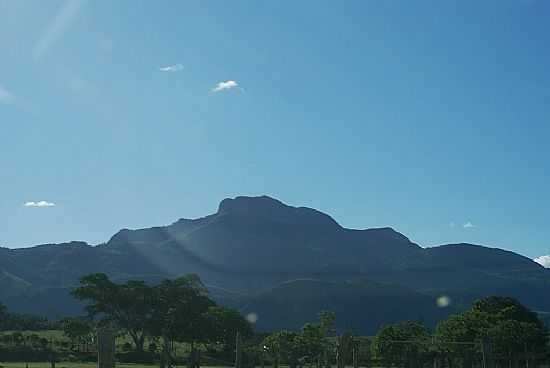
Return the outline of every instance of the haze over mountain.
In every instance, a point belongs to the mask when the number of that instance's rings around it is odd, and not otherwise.
[[[450,312],[464,308],[475,298],[492,294],[515,296],[535,310],[550,311],[550,271],[528,258],[512,252],[470,244],[451,244],[430,248],[422,248],[392,228],[382,228],[358,230],[344,228],[328,215],[311,208],[289,206],[273,198],[263,196],[224,199],[215,214],[196,219],[181,219],[167,226],[134,230],[122,229],[106,243],[94,246],[81,242],[42,245],[23,249],[0,249],[0,299],[14,310],[59,316],[65,313],[79,313],[81,306],[68,296],[69,289],[77,284],[79,277],[94,272],[104,272],[116,280],[145,279],[151,282],[188,273],[198,273],[218,302],[239,308],[244,313],[254,312],[259,316],[258,329],[295,328],[316,318],[316,314],[323,309],[335,310],[341,316],[339,328],[351,327],[364,333],[370,333],[383,324],[404,319],[421,319],[431,325]],[[439,295],[449,296],[453,302],[449,308],[437,308],[435,301]]]

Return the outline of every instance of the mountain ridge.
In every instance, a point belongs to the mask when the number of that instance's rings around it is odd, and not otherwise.
[[[346,298],[355,303],[354,292],[367,298],[378,289],[360,288],[357,280],[368,280],[390,289],[397,300],[409,298],[424,313],[440,313],[427,307],[427,302],[442,294],[449,295],[465,306],[475,297],[496,293],[518,297],[527,304],[540,310],[550,310],[550,296],[543,295],[550,280],[550,273],[534,261],[510,251],[463,243],[424,248],[390,227],[366,229],[347,229],[326,213],[307,207],[294,207],[267,196],[255,197],[241,197],[222,199],[216,213],[195,219],[180,219],[168,225],[137,229],[121,229],[106,242],[96,245],[76,241],[58,244],[45,244],[33,247],[16,249],[0,248],[0,299],[10,306],[27,312],[39,310],[41,302],[52,316],[78,312],[78,303],[69,299],[68,290],[76,285],[80,277],[88,273],[103,272],[116,280],[143,279],[152,282],[189,273],[197,273],[220,302],[243,309],[254,302],[274,317],[262,321],[263,326],[276,326],[277,313],[261,300],[277,297],[273,293],[288,293],[287,282],[300,279],[324,283],[337,296],[337,284],[347,290]],[[302,306],[303,318],[317,307],[300,298],[288,301]],[[393,321],[408,314],[398,308],[386,316]],[[345,312],[347,304],[335,303],[330,297],[323,302]],[[56,295],[57,301],[49,297],[49,293]],[[365,320],[365,330],[372,328]],[[304,285],[293,283],[298,289]]]

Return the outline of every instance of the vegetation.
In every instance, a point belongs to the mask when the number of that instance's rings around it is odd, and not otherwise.
[[[249,324],[238,312],[219,306],[209,298],[208,292],[197,275],[189,275],[173,280],[164,280],[157,285],[151,286],[142,281],[129,281],[123,284],[115,284],[104,274],[92,274],[81,279],[81,285],[72,291],[75,297],[89,303],[86,307],[90,320],[98,319],[99,325],[109,325],[127,333],[132,339],[137,353],[145,353],[144,345],[146,336],[161,344],[160,364],[162,368],[173,361],[173,353],[175,342],[186,343],[191,346],[190,365],[196,366],[198,357],[195,344],[216,344],[226,351],[232,348],[237,330],[246,338],[253,334]],[[84,334],[85,327],[73,320],[68,325],[68,334]],[[153,341],[155,352],[157,346]]]
[[[548,359],[547,332],[535,313],[523,306],[515,299],[504,297],[488,297],[475,302],[472,308],[460,314],[453,315],[439,323],[433,335],[421,324],[414,322],[407,322],[384,327],[378,333],[373,340],[372,349],[373,354],[385,366],[403,365],[409,367],[415,367],[434,360],[449,367],[458,366],[471,368],[475,362],[483,360],[483,350],[490,350],[492,359],[500,366],[517,367],[521,361],[528,366],[535,366],[536,361]],[[491,346],[484,346],[483,341],[489,342]]]
[[[436,330],[436,336],[442,341],[441,346],[445,352],[454,353],[459,356],[465,366],[471,366],[471,358],[476,352],[475,346],[452,344],[452,342],[463,341],[478,341],[484,338],[489,338],[493,343],[493,349],[495,356],[508,365],[516,364],[520,357],[525,361],[533,360],[535,356],[540,356],[547,348],[546,332],[543,324],[535,313],[529,310],[514,299],[505,297],[489,297],[475,302],[472,309],[461,314],[452,316],[448,319],[439,323]]]
[[[79,343],[88,343],[92,341],[93,332],[93,328],[92,324],[88,320],[81,318],[67,318],[63,320],[62,319],[61,323],[63,330],[64,335],[71,340],[72,344]]]
[[[427,352],[427,343],[430,338],[429,332],[422,324],[415,322],[405,322],[394,325],[387,326],[381,329],[375,337],[372,344],[373,354],[380,359],[384,366],[390,366],[397,365],[403,361],[409,366],[422,366],[423,361]]]
[[[323,358],[322,354],[329,349],[332,345],[328,339],[332,329],[335,319],[335,315],[330,312],[320,312],[320,322],[316,324],[309,323],[304,326],[301,331],[297,332],[291,331],[280,331],[267,336],[263,342],[263,348],[273,362],[274,367],[278,367],[280,363],[286,363],[292,368],[305,363],[311,363],[318,362]]]
[[[7,307],[0,302],[0,330],[29,330],[38,331],[54,329],[59,327],[57,323],[49,321],[48,319],[40,316],[26,314],[8,313]]]
[[[0,305],[0,326],[4,327],[5,323],[6,320],[8,315],[7,314],[7,308],[1,302]]]
[[[195,274],[150,285],[139,280],[116,284],[103,274],[93,274],[82,278],[80,286],[74,289],[73,295],[86,303],[87,316],[66,318],[55,323],[33,316],[13,315],[0,303],[0,325],[4,331],[0,336],[0,360],[13,361],[24,359],[28,362],[51,361],[91,362],[95,360],[95,336],[97,328],[108,326],[119,332],[117,340],[117,357],[120,362],[149,363],[157,362],[163,367],[186,363],[191,368],[198,368],[200,361],[213,365],[232,365],[235,354],[237,332],[245,342],[238,349],[244,352],[243,367],[262,365],[267,362],[276,368],[283,365],[293,368],[308,366],[327,367],[335,364],[341,368],[350,364],[389,367],[421,368],[430,366],[471,368],[483,360],[492,358],[499,366],[517,367],[521,364],[534,367],[540,362],[550,357],[546,328],[537,315],[514,299],[506,297],[489,297],[476,301],[470,309],[441,321],[432,332],[421,323],[408,321],[382,327],[372,339],[355,336],[349,332],[342,334],[335,330],[336,315],[332,312],[321,312],[316,323],[307,323],[297,331],[285,330],[263,335],[254,333],[250,324],[238,311],[217,305],[209,296],[205,287]],[[5,331],[7,326],[28,326],[24,321],[37,328],[36,332],[23,332],[24,329]],[[39,330],[48,325],[57,326],[57,331]],[[16,366],[2,364],[8,368]]]

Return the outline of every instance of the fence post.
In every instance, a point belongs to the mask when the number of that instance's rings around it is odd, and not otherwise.
[[[338,336],[336,340],[336,367],[339,368],[343,368],[341,365],[341,338],[342,340],[341,336]]]
[[[242,353],[241,349],[242,349],[241,343],[241,339],[240,332],[237,332],[236,337],[236,347],[235,354],[236,352],[235,361],[235,368],[241,368],[242,364]]]
[[[115,368],[115,334],[113,330],[109,328],[104,328],[99,330],[98,331],[98,368]]]

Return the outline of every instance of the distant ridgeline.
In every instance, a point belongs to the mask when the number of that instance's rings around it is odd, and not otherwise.
[[[277,200],[265,197],[240,197],[222,200],[217,213],[198,219],[181,219],[168,226],[134,230],[121,230],[106,243],[94,246],[81,242],[42,245],[23,249],[0,248],[0,299],[13,311],[42,314],[52,317],[81,313],[82,306],[68,294],[83,275],[99,272],[106,273],[114,280],[143,279],[153,282],[190,273],[198,274],[218,302],[258,316],[256,326],[258,330],[301,327],[306,321],[316,321],[319,310],[333,310],[338,316],[338,329],[351,328],[360,333],[371,334],[383,325],[403,320],[417,320],[433,326],[435,322],[451,313],[469,308],[473,300],[490,295],[504,295],[514,297],[534,310],[550,313],[550,272],[531,260],[515,253],[471,244],[454,244],[428,248],[422,248],[391,228],[357,230],[344,228],[328,215],[310,208],[288,206]]]

